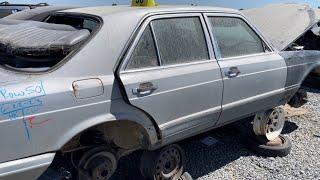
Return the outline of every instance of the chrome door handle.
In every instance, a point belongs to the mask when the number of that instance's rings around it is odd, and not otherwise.
[[[229,77],[227,78],[232,78],[236,77],[241,73],[239,69],[237,68],[239,67],[230,67],[229,71],[225,72],[225,76]]]
[[[145,82],[147,83],[141,83],[138,88],[133,89],[132,92],[133,94],[138,95],[147,95],[153,93],[153,90],[154,92],[157,88],[158,90],[158,86],[157,86],[150,82]]]

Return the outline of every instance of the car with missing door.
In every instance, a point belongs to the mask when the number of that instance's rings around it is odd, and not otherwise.
[[[212,7],[190,6],[159,6],[147,7],[113,6],[71,9],[52,14],[43,22],[36,22],[0,19],[0,77],[0,141],[1,145],[0,160],[0,179],[36,179],[59,157],[67,157],[76,170],[78,179],[109,179],[115,171],[120,158],[138,150],[144,150],[140,166],[142,175],[151,179],[178,179],[183,172],[183,153],[181,147],[175,143],[181,140],[265,111],[287,103],[299,88],[304,78],[320,61],[320,52],[291,51],[279,53],[247,19],[238,10]],[[275,125],[265,133],[271,133],[282,128]]]

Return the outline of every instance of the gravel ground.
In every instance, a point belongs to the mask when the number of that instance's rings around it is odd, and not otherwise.
[[[228,180],[237,179],[238,180],[247,179],[320,179],[320,151],[317,151],[320,147],[320,91],[311,89],[307,89],[309,98],[309,102],[302,107],[310,111],[310,114],[302,117],[294,117],[288,118],[284,128],[283,134],[291,139],[293,145],[291,154],[283,158],[270,158],[260,157],[245,148],[242,143],[243,137],[244,126],[238,126],[244,123],[239,123],[218,129],[201,136],[186,140],[182,145],[185,149],[187,166],[186,170],[191,174],[194,179],[204,180],[211,179],[224,179]],[[113,179],[142,179],[139,173],[138,166],[140,151],[121,161],[117,172]],[[206,146],[199,141],[208,135],[218,139],[218,143],[211,146]]]
[[[196,145],[189,144],[187,150],[189,155],[188,164],[189,171],[196,179],[281,179],[320,179],[320,105],[320,91],[308,89],[309,102],[302,107],[309,110],[310,114],[302,117],[294,117],[288,118],[283,133],[291,139],[293,145],[291,154],[283,158],[266,158],[257,156],[246,149],[240,142],[240,138],[233,138],[236,136],[225,137],[216,146],[203,149],[199,149],[201,153],[196,157],[192,156],[193,148],[196,148]],[[192,168],[194,167],[202,167],[200,168]]]

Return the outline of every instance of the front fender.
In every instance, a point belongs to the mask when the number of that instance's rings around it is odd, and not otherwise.
[[[300,89],[301,85],[306,78],[316,67],[320,66],[320,51],[313,51],[305,50],[303,51],[284,51],[279,53],[284,59],[286,63],[287,67],[287,77],[285,87],[285,92],[284,97],[281,102],[281,104],[283,104],[288,103],[291,99],[297,92]]]
[[[287,78],[285,88],[289,88],[295,86],[300,86],[308,75],[310,74],[310,72],[318,66],[320,66],[320,51],[313,51],[306,50],[302,51],[286,51],[278,53],[284,58],[287,66]]]

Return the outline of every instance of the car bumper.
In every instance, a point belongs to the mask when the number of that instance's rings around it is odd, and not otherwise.
[[[3,180],[10,180],[25,179],[32,180],[36,179],[49,167],[53,160],[55,155],[55,153],[47,153],[49,154],[45,154],[17,160],[3,163],[0,163],[0,179]]]

